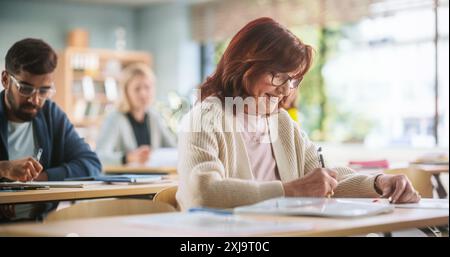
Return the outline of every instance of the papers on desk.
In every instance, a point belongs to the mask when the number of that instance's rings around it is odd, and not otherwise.
[[[100,176],[95,178],[95,180],[100,181],[102,181],[108,183],[119,183],[138,184],[148,184],[166,182],[170,182],[170,180],[165,180],[162,175],[112,175],[110,176]]]
[[[144,229],[169,231],[168,235],[185,236],[244,236],[254,233],[263,234],[267,233],[268,235],[277,232],[302,231],[313,229],[312,224],[303,222],[259,220],[249,217],[233,215],[226,215],[203,212],[193,213],[179,212],[177,213],[158,214],[145,217],[132,217],[126,220],[126,224],[134,225]]]
[[[12,186],[40,186],[54,188],[81,188],[86,187],[91,185],[100,184],[104,182],[98,181],[31,181],[29,182],[1,182],[0,184],[3,186],[11,185]]]
[[[291,197],[281,197],[267,200],[253,205],[238,207],[234,209],[234,213],[266,214],[283,215],[308,216],[340,217],[347,218],[375,215],[379,214],[391,212],[395,208],[388,203],[381,202],[376,204],[369,202],[352,201],[348,199],[342,198],[329,199],[325,198],[292,197]]]
[[[381,204],[389,204],[394,207],[397,208],[421,209],[449,209],[449,203],[448,199],[440,199],[422,198],[419,203],[408,203],[394,204],[390,204],[388,199],[384,198],[345,198],[346,200],[354,202],[366,203],[368,204],[372,203]]]
[[[72,178],[68,181],[44,181],[16,182],[0,182],[0,187],[15,186],[37,186],[55,188],[82,188],[94,185],[104,184],[105,183],[114,184],[118,183],[120,184],[124,183],[129,184],[149,184],[158,183],[171,182],[171,180],[165,179],[163,175],[112,175],[110,176],[84,177],[76,178]]]
[[[10,184],[1,184],[0,182],[0,192],[12,192],[28,190],[48,190],[49,188],[48,186],[44,186],[28,185],[13,185],[9,183]]]
[[[84,181],[93,181],[97,183],[106,183],[111,184],[115,183],[138,184],[149,184],[158,183],[171,182],[171,180],[167,179],[165,175],[140,175],[125,174],[121,175],[111,175],[97,176],[68,178],[65,180],[72,181],[75,183],[84,183]]]
[[[151,167],[176,167],[177,165],[178,157],[178,153],[176,148],[160,148],[151,151],[150,158],[148,162],[147,161],[146,166]]]
[[[405,208],[424,209],[449,209],[449,200],[447,199],[420,199],[422,200],[418,203],[395,204],[394,203],[395,208]]]

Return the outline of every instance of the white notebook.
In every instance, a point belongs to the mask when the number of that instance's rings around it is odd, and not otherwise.
[[[4,182],[0,183],[0,184],[5,186],[10,185],[20,186],[21,185],[29,185],[44,186],[48,186],[51,188],[83,188],[92,185],[101,184],[104,182],[100,181],[32,181],[30,182]]]
[[[200,213],[177,212],[175,213],[157,214],[145,216],[131,216],[124,221],[127,225],[149,230],[166,232],[170,236],[176,235],[180,236],[248,236],[254,234],[262,234],[271,235],[276,232],[305,231],[313,229],[313,224],[302,222],[283,221],[257,220],[243,216],[227,215],[204,212]]]
[[[394,204],[395,208],[403,208],[422,209],[449,209],[449,200],[447,199],[421,199],[419,203],[412,203],[398,204]]]
[[[417,203],[408,203],[390,204],[396,208],[421,209],[449,209],[449,203],[448,199],[437,199],[427,198],[423,198]],[[346,200],[350,201],[368,203],[384,203],[389,204],[389,200],[384,198],[346,198]]]
[[[305,216],[343,217],[355,217],[368,216],[392,212],[395,207],[385,202],[374,203],[368,202],[354,201],[343,198],[330,198],[332,199],[324,198],[292,197],[281,197],[267,200],[253,205],[238,207],[234,209],[234,213],[265,214]]]

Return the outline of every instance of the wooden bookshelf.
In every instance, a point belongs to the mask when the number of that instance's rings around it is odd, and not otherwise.
[[[55,83],[57,92],[53,99],[66,113],[71,121],[90,145],[95,147],[95,138],[106,112],[115,105],[120,96],[119,81],[120,75],[123,68],[132,63],[140,62],[152,65],[151,55],[147,52],[129,51],[122,51],[102,49],[78,48],[70,47],[58,52],[58,65],[55,72]]]

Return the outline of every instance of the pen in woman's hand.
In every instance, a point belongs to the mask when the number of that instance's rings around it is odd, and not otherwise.
[[[317,151],[318,153],[319,163],[321,167],[321,168],[325,168],[324,160],[323,157],[322,152],[322,148],[320,147],[318,147]]]
[[[321,168],[325,168],[324,158],[323,157],[322,152],[322,148],[320,147],[319,146],[317,150],[318,154],[318,157],[319,163],[321,167]],[[330,197],[334,195],[334,193],[332,189],[331,192],[327,193],[327,198],[332,198]]]

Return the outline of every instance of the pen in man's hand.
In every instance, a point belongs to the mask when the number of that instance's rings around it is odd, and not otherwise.
[[[318,154],[319,163],[321,167],[321,168],[325,168],[324,157],[323,159],[322,148],[320,147],[319,146],[317,150]],[[331,192],[327,193],[327,198],[332,198],[330,197],[334,195],[334,193],[332,189]]]
[[[36,160],[39,162],[41,158],[43,151],[42,147],[41,149],[40,147],[36,156]]]
[[[41,149],[40,147],[36,156],[36,159],[39,163],[43,152],[43,151],[42,147]],[[35,179],[33,178],[30,180],[32,181]]]

